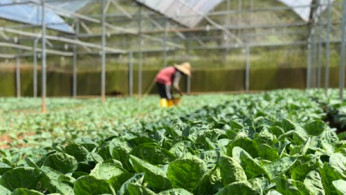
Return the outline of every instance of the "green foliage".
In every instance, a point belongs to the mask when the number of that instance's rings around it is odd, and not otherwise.
[[[70,155],[74,157],[75,157],[75,158],[78,162],[83,161],[85,161],[87,159],[88,151],[85,147],[82,146],[77,144],[72,144],[68,145],[65,149],[65,152]]]
[[[43,165],[51,168],[62,173],[66,173],[73,172],[77,167],[77,162],[75,158],[65,153],[54,153],[56,154],[52,154],[45,159],[43,163]]]
[[[202,178],[206,171],[206,167],[205,163],[201,160],[196,158],[190,158],[186,159],[180,159],[176,160],[169,164],[168,169],[167,175],[172,184],[173,187],[178,188],[183,188],[191,192],[193,192],[197,187],[201,181]]]
[[[73,193],[73,188],[69,183],[62,180],[64,177],[64,175],[57,171],[56,171],[49,167],[42,167],[41,170],[43,173],[42,181],[43,185],[48,191],[52,193],[71,194]]]
[[[44,194],[35,190],[31,190],[24,188],[19,188],[15,189],[12,193],[12,195],[42,195]]]
[[[130,157],[130,161],[132,165],[134,170],[138,173],[143,173],[145,174],[144,179],[153,189],[158,191],[165,190],[166,190],[172,187],[170,181],[167,176],[167,173],[163,170],[156,166],[152,165],[147,162],[136,157],[131,155]]]
[[[85,195],[104,194],[115,194],[115,193],[113,189],[106,180],[100,179],[96,179],[95,177],[91,176],[83,176],[76,180],[75,184],[74,185],[74,194],[77,195]]]
[[[0,184],[10,190],[13,190],[17,188],[23,188],[34,189],[41,177],[41,173],[33,168],[27,167],[18,167],[4,173],[1,177],[0,182]]]
[[[243,168],[246,174],[247,178],[254,178],[261,175],[265,175],[267,174],[263,167],[254,159],[249,155],[246,151],[239,147],[235,147],[232,152],[232,156]]]
[[[221,171],[221,175],[223,183],[224,187],[225,186],[234,182],[241,181],[246,181],[247,179],[246,175],[243,169],[239,163],[232,158],[230,157],[224,156],[220,158],[219,162],[219,166]]]
[[[218,195],[238,194],[241,195],[248,195],[252,194],[255,195],[259,195],[260,193],[254,189],[248,181],[239,181],[228,185],[221,189],[217,194]]]
[[[88,109],[70,113],[57,111],[44,115],[34,115],[18,116],[17,121],[12,121],[14,130],[20,127],[38,129],[32,137],[24,137],[27,147],[14,147],[0,150],[0,194],[48,194],[52,193],[67,194],[118,194],[125,195],[148,194],[175,195],[206,194],[266,194],[270,195],[285,194],[345,194],[346,168],[346,142],[339,139],[336,133],[324,120],[326,115],[320,104],[329,101],[324,99],[317,93],[303,92],[292,90],[282,90],[253,95],[186,97],[184,107],[162,110],[155,106],[157,99],[144,99],[140,109],[137,101],[134,105],[135,100],[120,100],[107,102],[103,108],[99,103],[87,100]],[[1,112],[9,113],[12,107],[4,105]],[[141,109],[150,110],[147,116],[140,118],[143,114]],[[79,100],[72,105],[83,105]],[[319,102],[311,101],[311,97],[317,98]],[[18,146],[18,141],[11,145]],[[18,110],[24,105],[18,105]],[[334,109],[341,109],[335,105]],[[15,138],[18,135],[9,135]]]

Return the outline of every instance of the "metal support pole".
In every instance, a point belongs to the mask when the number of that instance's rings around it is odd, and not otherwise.
[[[312,55],[311,40],[311,34],[308,39],[308,46],[307,44],[308,50],[308,55],[307,68],[306,83],[306,89],[313,87],[311,85],[311,67]]]
[[[315,57],[316,51],[315,33],[315,29],[313,26],[311,33],[311,45],[310,43],[311,51],[311,60],[310,58],[311,62],[311,87],[314,88],[316,87],[316,56]]]
[[[329,80],[329,67],[330,49],[330,39],[331,21],[331,0],[328,0],[327,11],[327,25],[326,42],[326,48],[325,65],[325,95],[328,96]]]
[[[38,39],[35,39],[33,47],[33,94],[34,98],[37,98],[37,53],[36,48],[37,50],[37,45]]]
[[[107,0],[102,0],[102,40],[101,57],[102,64],[101,77],[101,97],[102,103],[104,103],[106,98],[105,96],[106,74],[106,70],[105,72],[106,66],[105,68],[106,63],[106,59],[105,48],[106,44],[105,39],[106,39],[105,35],[106,31],[105,26],[105,5]]]
[[[129,53],[129,96],[132,97],[133,95],[133,53],[131,50]]]
[[[253,18],[253,12],[250,12],[250,22],[248,23],[252,24]],[[253,0],[250,0],[250,10],[253,10]]]
[[[20,58],[18,54],[16,57],[16,89],[17,93],[16,91],[17,98],[20,98],[21,96],[21,85],[20,70]]]
[[[341,49],[340,60],[339,83],[339,95],[341,100],[343,100],[343,93],[344,83],[345,69],[344,65],[345,59],[345,50],[346,42],[345,44],[346,19],[346,0],[343,0],[343,9],[342,26],[342,38]]]
[[[40,39],[38,36],[37,38],[35,38],[33,46],[33,94],[34,98],[37,98],[38,96],[38,80],[37,69],[38,71],[37,60],[38,56],[37,51],[37,45]],[[37,21],[36,21],[39,25],[40,21],[40,13],[41,12],[37,11]],[[37,6],[38,8],[38,5]],[[36,30],[35,31],[36,33]]]
[[[142,7],[140,4],[139,11],[138,23],[139,33],[139,52],[138,69],[138,94],[139,100],[141,100],[142,90]]]
[[[230,0],[227,0],[226,3],[226,11],[229,12],[231,10],[230,5]],[[230,14],[228,14],[226,19],[229,20],[230,16]]]
[[[310,23],[309,27],[308,46],[308,60],[307,69],[308,67],[307,74],[307,87],[310,88],[314,88],[315,86],[315,76],[316,78],[315,71],[315,55],[314,57],[315,51],[315,21],[314,17],[315,13],[315,5],[314,5],[316,0],[313,0],[310,5],[311,6],[310,15]]]
[[[318,61],[317,66],[318,64],[317,84],[318,89],[322,88],[321,87],[322,67],[322,61],[321,63],[322,57],[322,21],[323,17],[321,12],[320,15],[318,17],[318,54],[317,59]],[[319,8],[321,5],[319,0],[318,5]]]
[[[191,94],[191,77],[187,77],[187,93],[188,95]]]
[[[37,98],[38,91],[38,87],[37,72],[37,46],[39,39],[39,37],[35,38],[33,46],[33,97],[36,98]],[[40,12],[38,10],[37,13],[37,21],[35,22],[39,23],[40,16]],[[36,30],[35,31],[36,33]]]
[[[77,94],[77,46],[75,43],[73,46],[73,98],[76,98]],[[75,40],[77,40],[77,38],[79,31],[79,21],[78,19],[76,23],[75,36]]]
[[[250,88],[250,65],[251,67],[250,60],[250,48],[247,44],[246,49],[246,63],[245,78],[245,88],[246,92],[249,92]]]
[[[42,38],[42,42],[41,40],[42,46],[42,112],[45,113],[46,111],[46,31],[45,14],[45,0],[42,0]]]
[[[191,92],[191,77],[187,77],[186,90],[187,88],[187,94],[190,94]],[[187,46],[187,54],[190,58],[190,43],[192,42],[188,41]]]
[[[165,23],[165,29],[164,34],[163,47],[164,51],[163,49],[163,64],[165,68],[167,65],[167,43],[166,45],[167,38],[168,22],[166,18]]]
[[[242,23],[242,0],[238,0],[238,10],[239,14],[238,16],[239,18],[238,17],[239,25],[243,24]]]
[[[225,32],[221,33],[223,34],[223,39],[225,39],[225,41],[223,43],[224,46],[226,46],[223,54],[223,60],[224,66],[227,66],[228,64],[228,60],[229,50],[230,50],[228,46],[231,44],[230,41],[230,39]],[[225,19],[225,26],[230,26],[232,22],[231,21],[231,16],[229,13]],[[231,10],[231,0],[227,0],[226,4],[227,10],[225,11],[230,12]]]

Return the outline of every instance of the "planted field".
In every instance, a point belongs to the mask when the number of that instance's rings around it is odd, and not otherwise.
[[[282,90],[262,94],[229,96],[217,95],[185,97],[182,105],[178,108],[162,110],[158,108],[158,98],[148,97],[139,102],[133,99],[110,99],[102,106],[98,100],[77,100],[51,99],[49,109],[51,113],[44,115],[37,113],[39,106],[39,100],[27,99],[0,99],[1,109],[0,129],[1,133],[0,182],[0,194],[101,194],[274,194],[346,194],[346,143],[341,132],[346,125],[346,104],[338,101],[334,97],[327,99],[322,94],[312,91],[307,92],[290,90]]]

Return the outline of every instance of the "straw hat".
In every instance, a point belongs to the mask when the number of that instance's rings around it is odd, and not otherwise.
[[[181,72],[188,76],[191,76],[191,72],[190,63],[186,62],[184,63],[183,63],[180,65],[174,65],[176,69],[177,69]]]

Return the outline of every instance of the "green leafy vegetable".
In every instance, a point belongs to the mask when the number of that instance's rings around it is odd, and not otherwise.
[[[149,186],[158,191],[166,190],[167,189],[171,188],[171,184],[169,180],[165,171],[149,163],[134,156],[130,156],[130,161],[134,169],[137,173],[144,173],[144,181],[148,182]]]
[[[51,168],[62,173],[67,173],[72,172],[77,169],[77,162],[75,158],[65,153],[54,153],[56,154],[52,154],[45,159],[43,165]]]
[[[85,195],[104,194],[115,194],[114,190],[113,189],[106,180],[100,179],[96,179],[95,177],[91,176],[83,176],[76,180],[76,181],[74,185],[74,194],[77,195]]]
[[[12,169],[6,172],[2,175],[0,180],[0,184],[10,190],[13,190],[17,188],[24,188],[33,189],[41,178],[41,174],[35,169],[30,167],[20,167]]]
[[[196,158],[190,158],[186,159],[180,159],[176,160],[169,164],[168,169],[168,171],[167,175],[172,184],[173,188],[183,188],[191,192],[198,186],[203,176],[206,171],[206,166],[204,162],[203,161]]]
[[[231,157],[223,156],[222,156],[219,161],[219,165],[221,172],[222,179],[224,186],[225,186],[234,182],[239,181],[246,181],[247,179],[246,175],[243,169],[239,163],[232,158]]]

